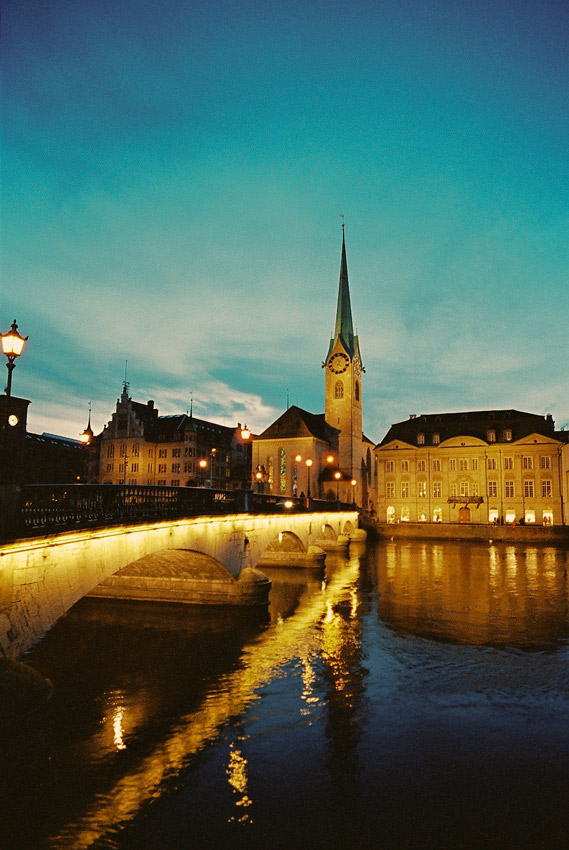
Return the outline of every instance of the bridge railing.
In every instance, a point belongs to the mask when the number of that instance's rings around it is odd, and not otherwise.
[[[203,488],[131,485],[28,485],[18,488],[12,488],[11,523],[0,530],[0,538],[4,540],[66,531],[207,515],[225,515],[235,513],[263,513],[311,511],[329,511],[355,509],[353,505],[320,500],[292,499],[255,493],[247,490],[226,491]]]

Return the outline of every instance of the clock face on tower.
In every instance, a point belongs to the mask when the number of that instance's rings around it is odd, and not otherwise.
[[[338,352],[332,356],[329,360],[327,365],[332,373],[336,374],[340,374],[346,371],[348,367],[349,363],[349,359],[347,355],[341,352]]]

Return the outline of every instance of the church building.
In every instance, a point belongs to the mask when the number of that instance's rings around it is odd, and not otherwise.
[[[372,458],[374,443],[365,437],[362,430],[362,381],[365,370],[362,363],[358,337],[354,334],[347,267],[345,240],[343,231],[339,286],[335,328],[322,366],[325,370],[325,413],[314,414],[295,406],[290,407],[253,442],[253,483],[258,491],[283,497],[300,496],[354,503],[366,509],[374,504],[377,480]]]

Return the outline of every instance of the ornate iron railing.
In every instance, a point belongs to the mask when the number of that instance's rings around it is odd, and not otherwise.
[[[196,516],[223,515],[234,513],[263,513],[311,511],[329,511],[355,509],[355,506],[326,501],[298,499],[286,499],[245,490],[223,491],[204,488],[124,485],[87,485],[27,485],[13,490],[14,497],[19,503],[12,512],[12,520],[9,528],[0,529],[0,538],[9,539],[63,531],[147,522]]]

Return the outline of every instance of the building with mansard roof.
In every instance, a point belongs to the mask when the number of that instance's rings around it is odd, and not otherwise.
[[[343,232],[335,328],[322,366],[325,370],[325,413],[314,414],[295,406],[289,408],[253,441],[253,476],[258,490],[278,496],[307,496],[353,502],[366,508],[374,504],[376,481],[372,455],[374,443],[362,433],[363,379],[364,372],[358,336],[354,333],[349,286],[345,240]]]
[[[567,432],[556,431],[552,417],[510,409],[419,415],[393,425],[374,451],[378,464],[378,488],[377,517],[380,522],[450,522],[511,523],[555,525],[567,524],[568,456]]]
[[[236,489],[250,484],[250,446],[240,425],[229,427],[195,417],[192,413],[160,416],[152,400],[145,404],[131,400],[126,382],[114,413],[101,434],[96,437],[99,454],[99,479],[100,483],[148,485],[183,486],[207,486],[223,490]]]

